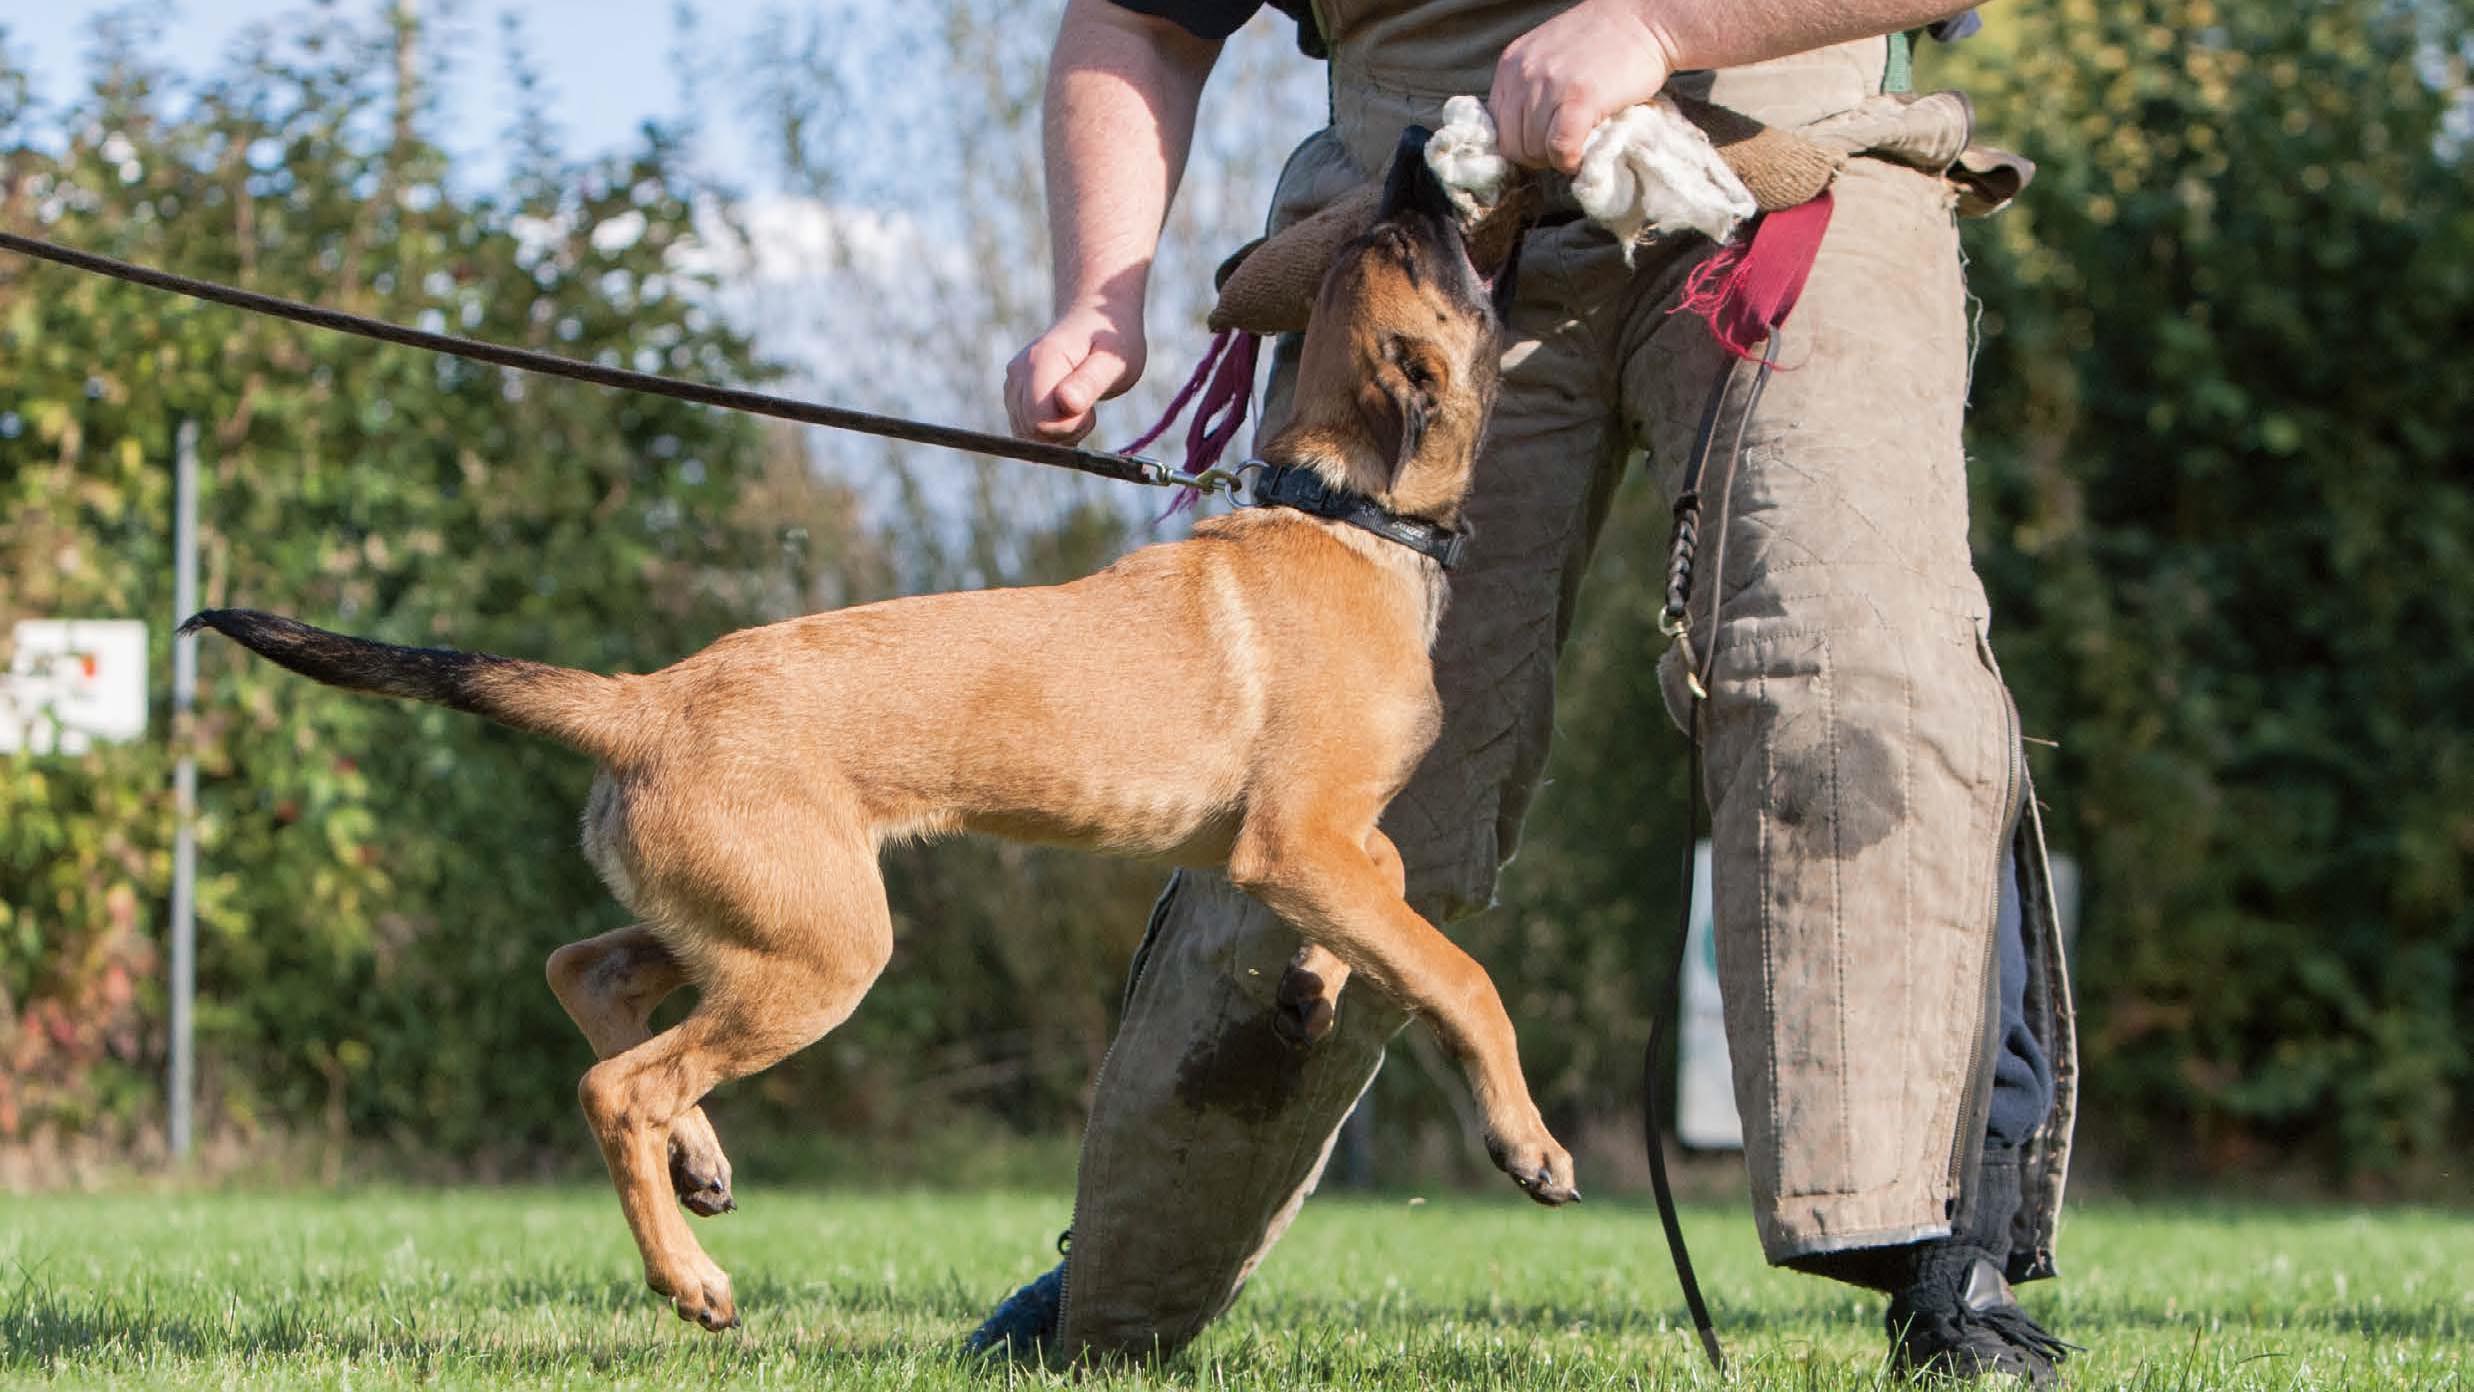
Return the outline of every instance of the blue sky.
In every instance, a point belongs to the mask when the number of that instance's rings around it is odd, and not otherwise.
[[[512,9],[524,23],[531,59],[542,71],[570,154],[584,156],[625,144],[638,121],[674,110],[680,88],[672,67],[674,0],[531,0],[513,6],[494,0],[456,0],[445,35],[460,41],[456,78],[445,96],[445,128],[436,132],[453,153],[491,163],[491,151],[509,124],[511,95],[500,58],[499,15]],[[126,6],[83,0],[60,3],[9,3],[0,7],[0,29],[35,76],[39,97],[54,104],[74,96],[85,74],[89,27],[97,15]],[[161,52],[180,56],[184,67],[203,68],[246,28],[301,12],[307,0],[177,0],[163,7],[170,18]],[[700,0],[697,44],[726,51],[743,38],[751,5]],[[715,121],[706,155],[735,177],[749,172],[737,121]],[[371,13],[381,0],[339,0],[348,12]],[[424,15],[441,11],[441,0],[419,0]]]

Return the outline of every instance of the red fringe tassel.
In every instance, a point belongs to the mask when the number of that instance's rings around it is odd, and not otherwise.
[[[1786,320],[1804,290],[1835,206],[1827,191],[1805,204],[1761,215],[1747,235],[1741,235],[1694,268],[1676,311],[1691,311],[1704,319],[1721,345],[1741,359],[1759,359],[1758,346]]]

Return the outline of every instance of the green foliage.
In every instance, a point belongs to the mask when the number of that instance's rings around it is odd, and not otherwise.
[[[839,515],[825,500],[784,498],[760,431],[744,420],[305,331],[68,272],[18,264],[0,282],[0,354],[9,362],[0,433],[0,614],[145,617],[164,672],[171,607],[169,451],[175,421],[202,423],[205,602],[264,606],[396,641],[461,644],[616,672],[657,666],[748,620],[786,565],[778,538],[807,505],[827,541]],[[540,985],[547,948],[613,926],[615,911],[574,849],[574,817],[590,770],[570,753],[450,714],[341,697],[210,641],[201,652],[201,1033],[212,1124],[310,1121],[463,1155],[563,1138],[582,1046]],[[111,27],[95,90],[58,124],[71,137],[58,157],[10,152],[7,224],[101,252],[433,327],[719,381],[758,377],[747,343],[718,322],[685,258],[701,193],[658,128],[634,156],[527,176],[509,193],[462,193],[407,111],[389,120],[391,32],[320,13],[283,48],[255,53],[194,88],[149,64],[142,33]],[[0,1133],[48,1123],[76,1130],[159,1060],[160,979],[150,953],[168,880],[168,756],[158,740],[68,760],[17,758],[0,782],[0,1003],[19,1003]]]
[[[2474,492],[2463,449],[2474,384],[2459,346],[2474,323],[2474,198],[2448,113],[2464,121],[2470,7],[2357,0],[2306,6],[2075,3],[2002,9],[2010,50],[1972,79],[1990,132],[2042,162],[2026,203],[1977,238],[1974,283],[1987,308],[1972,433],[1981,462],[1980,541],[2006,661],[2032,729],[2060,741],[2043,763],[2059,838],[2085,856],[2089,893],[2080,961],[2091,1116],[2127,1155],[2197,1156],[2212,1166],[2302,1151],[2335,1170],[2371,1175],[2438,1161],[2467,1138],[2462,1102],[2474,1071],[2463,1028],[2474,1011]]]
[[[388,640],[495,650],[602,671],[649,670],[742,625],[890,591],[1064,578],[1098,568],[1126,548],[1127,522],[1091,488],[1042,489],[1042,521],[1021,525],[1018,488],[982,487],[958,519],[906,493],[886,550],[861,533],[848,491],[817,481],[802,444],[745,420],[305,331],[50,268],[9,266],[1,279],[0,625],[28,615],[138,616],[156,624],[155,672],[168,671],[171,434],[184,417],[203,424],[205,603],[263,606]],[[574,847],[589,765],[569,752],[452,714],[330,693],[209,639],[201,658],[200,1046],[209,1130],[309,1130],[466,1166],[578,1155],[571,1089],[589,1053],[541,984],[548,950],[624,921]],[[129,259],[406,322],[707,381],[761,381],[768,371],[719,315],[696,234],[727,202],[695,180],[675,132],[655,126],[635,155],[581,168],[563,165],[537,112],[524,117],[509,188],[471,193],[419,135],[421,111],[392,108],[396,32],[321,10],[298,35],[197,85],[153,65],[145,25],[111,18],[93,93],[40,125],[69,135],[56,157],[13,146],[0,216],[11,227]],[[732,1132],[813,1157],[839,1154],[804,1131],[901,1137],[983,1104],[1009,1124],[1053,1134],[1078,1115],[1159,872],[1007,847],[965,845],[889,852],[900,942],[894,968],[862,1017],[725,1111]],[[68,760],[16,758],[0,771],[0,1139],[53,1134],[126,1137],[158,1114],[172,754],[155,740]],[[0,130],[18,115],[18,80],[0,52]]]

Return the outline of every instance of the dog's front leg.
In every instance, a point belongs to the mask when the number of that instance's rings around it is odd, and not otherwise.
[[[1282,1040],[1297,1049],[1308,1049],[1329,1035],[1335,1024],[1338,996],[1349,975],[1349,967],[1331,951],[1308,941],[1294,954],[1277,985],[1272,1026]]]
[[[646,924],[638,924],[560,948],[549,957],[545,971],[552,991],[601,1059],[610,1058],[650,1039],[649,1017],[659,1003],[687,982],[686,971]],[[708,1217],[735,1210],[731,1166],[705,1113],[697,1105],[673,1122],[668,1139],[668,1171],[675,1194],[691,1212]]]
[[[1554,1206],[1578,1198],[1569,1153],[1550,1135],[1530,1096],[1519,1062],[1513,1026],[1490,979],[1478,964],[1410,908],[1363,836],[1323,829],[1249,828],[1230,859],[1229,876],[1305,936],[1415,1012],[1427,1016],[1464,1066],[1486,1123],[1488,1149],[1495,1162],[1537,1201]]]

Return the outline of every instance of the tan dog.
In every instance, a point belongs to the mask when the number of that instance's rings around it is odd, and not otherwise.
[[[1331,994],[1350,970],[1432,1021],[1468,1071],[1498,1164],[1541,1203],[1575,1199],[1570,1157],[1545,1128],[1519,1069],[1513,1028],[1486,973],[1403,902],[1402,862],[1376,822],[1434,739],[1440,714],[1428,659],[1446,588],[1438,561],[1371,532],[1286,507],[1258,507],[1198,523],[1193,539],[1143,548],[1098,574],[1067,585],[907,598],[743,631],[652,675],[609,677],[492,656],[372,644],[252,611],[209,611],[194,618],[281,664],[334,686],[446,704],[563,741],[603,762],[584,819],[585,852],[641,924],[559,950],[548,967],[553,987],[601,1057],[579,1090],[654,1288],[708,1329],[737,1323],[730,1283],[693,1237],[671,1194],[703,1212],[730,1207],[727,1164],[697,1103],[714,1085],[757,1072],[813,1042],[849,1015],[887,961],[893,942],[877,852],[890,839],[969,831],[1221,869],[1312,944],[1281,994],[1289,1034],[1303,1041],[1328,1028]],[[1455,527],[1496,388],[1498,313],[1411,133],[1392,172],[1380,221],[1333,263],[1305,341],[1293,419],[1263,451],[1405,517]],[[1127,738],[1124,716],[1145,708],[1209,713],[1172,737]],[[691,983],[700,1000],[676,1027],[650,1035],[645,1018],[664,995]]]

